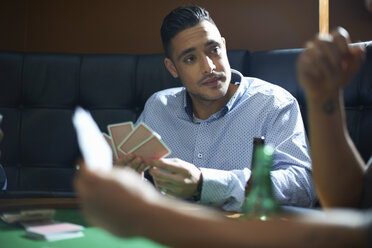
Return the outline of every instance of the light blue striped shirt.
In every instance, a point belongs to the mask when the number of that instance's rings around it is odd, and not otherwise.
[[[275,197],[279,204],[307,207],[313,206],[316,201],[316,197],[311,178],[311,162],[308,149],[308,144],[299,107],[296,100],[291,94],[280,87],[255,78],[244,78],[238,71],[233,71],[232,83],[240,85],[234,95],[223,108],[206,120],[201,120],[193,117],[191,104],[191,100],[184,87],[173,88],[160,91],[152,95],[148,100],[142,113],[137,122],[143,121],[160,135],[172,152],[169,157],[176,157],[191,163],[200,168],[203,178],[201,197],[200,202],[206,205],[218,207],[228,211],[239,211],[244,201],[245,185],[251,174],[252,141],[254,137],[265,136],[265,143],[273,145],[275,149],[272,173],[271,173]]]

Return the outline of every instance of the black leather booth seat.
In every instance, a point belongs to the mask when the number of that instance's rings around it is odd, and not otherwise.
[[[75,160],[79,154],[76,137],[71,120],[74,109],[78,104],[89,110],[103,132],[108,124],[136,120],[142,109],[147,98],[154,92],[162,89],[181,85],[179,81],[171,77],[163,65],[163,55],[137,55],[105,54],[95,55],[11,52],[0,52],[0,112],[4,116],[2,127],[5,134],[0,147],[2,154],[0,161],[4,166],[8,179],[8,190],[0,193],[0,198],[41,197],[67,197],[74,196],[72,188],[72,178],[74,174]],[[297,83],[295,69],[295,61],[301,50],[297,49],[266,51],[251,53],[245,50],[235,50],[228,53],[231,67],[240,71],[245,75],[261,78],[281,86],[293,94],[299,101],[306,126],[306,109],[303,92]],[[345,89],[345,99],[348,127],[353,138],[364,159],[368,159],[372,152],[372,43],[364,43],[368,51],[366,63],[352,84]]]

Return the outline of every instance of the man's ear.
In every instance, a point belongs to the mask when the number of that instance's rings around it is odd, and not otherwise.
[[[164,59],[164,63],[167,69],[171,74],[174,78],[178,78],[178,74],[176,69],[172,61],[170,60],[172,59],[166,58]]]
[[[224,37],[221,37],[222,41],[222,42],[224,45],[226,49],[226,41]]]

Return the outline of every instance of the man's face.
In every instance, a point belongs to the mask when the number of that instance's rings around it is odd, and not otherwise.
[[[231,71],[226,52],[225,42],[215,25],[207,21],[203,21],[197,25],[186,29],[177,34],[171,41],[171,59],[167,58],[165,60],[166,67],[174,77],[179,77],[192,98],[194,105],[199,101],[222,101],[228,91],[231,78]]]

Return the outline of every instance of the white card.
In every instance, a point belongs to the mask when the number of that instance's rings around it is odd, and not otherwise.
[[[77,133],[78,143],[84,159],[89,170],[100,170],[107,171],[111,170],[113,162],[113,156],[112,151],[92,117],[90,113],[80,107],[77,107],[73,116],[73,123]]]

